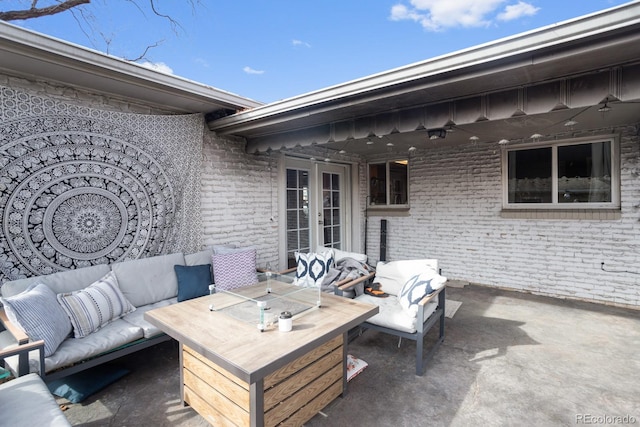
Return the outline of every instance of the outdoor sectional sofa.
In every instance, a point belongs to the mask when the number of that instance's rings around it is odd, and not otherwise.
[[[32,372],[39,373],[46,383],[171,339],[143,318],[145,311],[179,302],[179,281],[174,266],[196,266],[211,265],[212,249],[190,254],[176,253],[115,263],[111,265],[99,265],[7,282],[2,285],[1,291],[4,305],[30,288],[41,301],[50,301],[41,310],[47,311],[48,330],[43,333],[44,340],[30,340],[22,328],[16,327],[4,312],[0,312],[0,318],[5,325],[6,330],[0,332],[0,358],[16,377]],[[85,328],[90,325],[80,319],[79,325],[73,324],[73,333],[64,327],[56,333],[55,319],[61,305],[51,301],[51,295],[75,295],[100,281],[113,281],[113,276],[117,281],[117,286],[126,299],[123,303],[125,315],[105,323],[93,332],[90,327],[85,336],[77,337],[76,327]],[[82,301],[77,298],[69,298],[68,306],[72,308]],[[55,338],[49,338],[57,333],[63,339],[57,346]],[[134,311],[126,312],[134,307]],[[40,284],[51,290],[44,289]]]

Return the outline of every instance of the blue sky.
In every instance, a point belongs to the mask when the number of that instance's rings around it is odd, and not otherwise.
[[[179,76],[262,102],[276,101],[402,66],[626,3],[627,0],[319,0],[271,0],[201,1],[194,11],[187,0],[156,0],[158,10],[178,20],[181,26],[175,32],[166,21],[154,16],[146,6],[148,0],[138,0],[141,9],[124,0],[95,0],[84,10],[92,24],[88,27],[77,12],[11,23],[123,58],[136,58],[149,46],[162,40],[158,47],[151,48],[146,55],[148,64]],[[0,1],[0,10],[5,11],[14,6],[28,7],[32,0]]]

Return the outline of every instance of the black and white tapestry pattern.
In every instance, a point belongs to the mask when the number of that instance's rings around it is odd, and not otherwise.
[[[0,282],[76,268],[181,251],[196,251],[200,245],[200,176],[203,134],[202,115],[148,115],[121,113],[78,106],[62,101],[28,93],[0,85],[0,217],[3,223],[0,232]]]

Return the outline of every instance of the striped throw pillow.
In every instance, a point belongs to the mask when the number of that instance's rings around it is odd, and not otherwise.
[[[47,286],[41,283],[36,283],[18,295],[1,299],[8,318],[19,326],[32,341],[44,340],[44,357],[50,357],[70,333],[72,326],[66,313],[59,305],[54,292]]]
[[[58,301],[69,317],[73,326],[75,338],[81,338],[86,336],[115,320],[135,310],[135,308],[120,291],[115,274],[110,272],[101,279],[82,290],[57,295]]]

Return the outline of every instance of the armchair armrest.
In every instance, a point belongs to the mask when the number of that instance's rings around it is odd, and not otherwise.
[[[375,275],[375,271],[368,274],[352,280],[351,279],[347,279],[340,281],[335,284],[336,293],[341,294],[345,291],[351,289],[358,284],[366,281],[372,279]]]
[[[419,306],[423,306],[434,299],[437,296],[444,290],[446,286],[443,286],[443,287],[425,296],[418,304]]]
[[[23,330],[9,320],[4,309],[5,308],[0,308],[0,322],[11,334],[18,342],[18,344],[24,344],[29,342],[29,337],[25,334]]]

